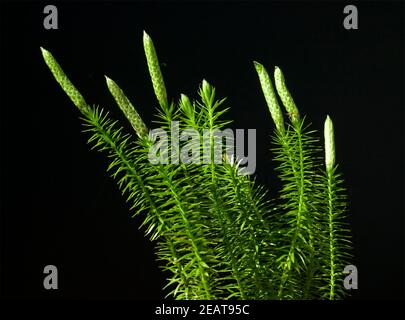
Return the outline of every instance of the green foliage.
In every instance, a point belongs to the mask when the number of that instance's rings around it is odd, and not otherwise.
[[[141,227],[155,244],[157,260],[168,275],[166,288],[169,296],[179,299],[336,299],[344,297],[342,270],[350,258],[350,240],[348,228],[345,223],[345,192],[335,164],[333,124],[328,116],[325,125],[325,167],[321,160],[321,148],[315,132],[300,117],[298,109],[287,87],[281,69],[275,68],[275,84],[277,92],[290,118],[290,123],[286,123],[269,75],[262,64],[254,62],[269,110],[276,126],[273,138],[273,149],[278,176],[283,185],[278,196],[271,200],[265,188],[257,184],[254,179],[241,173],[239,160],[228,156],[225,150],[215,150],[216,130],[225,129],[230,121],[223,118],[227,113],[226,100],[216,98],[216,89],[203,79],[197,99],[191,100],[183,93],[177,103],[169,101],[154,45],[150,37],[144,32],[144,48],[155,94],[159,103],[156,113],[156,123],[168,133],[176,125],[182,130],[193,129],[198,133],[197,138],[176,145],[174,137],[159,138],[147,129],[146,125],[133,105],[114,81],[106,77],[107,85],[117,104],[132,126],[134,132],[128,133],[101,108],[88,105],[49,52],[41,48],[44,59],[55,78],[80,112],[92,148],[104,153],[111,160],[108,170],[117,183],[135,215],[143,216]],[[184,161],[179,151],[189,147],[192,156],[189,160],[201,159],[206,161]],[[151,152],[161,158],[168,154],[171,158],[168,163],[150,161]],[[214,163],[218,157],[223,160],[220,164]],[[156,148],[166,144],[168,148]]]

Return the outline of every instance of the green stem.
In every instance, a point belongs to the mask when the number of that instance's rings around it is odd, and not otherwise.
[[[237,263],[234,256],[233,251],[231,247],[228,232],[226,226],[227,223],[231,223],[228,215],[224,209],[221,203],[220,197],[218,193],[218,183],[216,175],[215,164],[215,157],[214,150],[215,152],[214,133],[214,121],[213,117],[212,102],[207,105],[208,110],[208,114],[210,135],[210,162],[211,180],[212,186],[211,190],[213,197],[218,220],[220,224],[221,231],[223,236],[226,247],[231,249],[229,254],[230,254],[232,273],[237,283],[238,290],[242,299],[246,299],[246,295],[243,289],[242,280],[236,267]]]
[[[302,216],[306,209],[306,204],[304,200],[304,166],[303,153],[301,131],[300,127],[296,127],[295,131],[297,134],[298,140],[299,162],[299,169],[297,170],[293,157],[290,151],[290,147],[285,139],[285,135],[281,135],[281,140],[283,144],[283,148],[287,151],[289,162],[294,175],[296,177],[298,194],[298,208],[295,229],[288,255],[283,265],[283,270],[280,284],[278,292],[278,298],[281,299],[284,288],[285,282],[287,281],[291,267],[291,257],[294,252],[296,248],[296,243],[301,227],[302,229],[301,222]]]
[[[332,301],[335,297],[336,275],[335,270],[335,241],[333,223],[334,202],[333,199],[333,171],[328,169],[327,174],[327,180],[328,202],[328,211],[329,233],[329,243],[330,265],[330,277],[329,286],[330,288],[329,297]]]
[[[260,262],[258,258],[258,253],[256,249],[257,242],[255,242],[251,237],[250,242],[251,249],[255,252],[253,259],[250,259],[250,266],[253,271],[253,277],[255,284],[256,289],[258,292],[258,296],[260,297],[264,291],[263,287],[261,284],[261,273],[258,266],[260,266]],[[250,213],[247,209],[248,206],[246,202],[243,198],[241,194],[241,190],[238,182],[235,176],[235,172],[237,174],[236,170],[232,172],[231,177],[236,196],[239,209],[241,209],[244,215],[244,219],[248,219],[250,217]],[[237,242],[244,243],[238,234],[238,238],[242,241]],[[252,230],[252,225],[250,229],[254,234],[255,230]],[[252,200],[252,206],[250,207],[255,207]]]
[[[163,220],[161,211],[159,210],[151,196],[148,189],[145,186],[142,179],[134,167],[130,163],[126,156],[122,153],[116,142],[111,138],[109,134],[100,123],[96,114],[92,109],[88,108],[84,114],[91,122],[93,126],[97,129],[98,135],[103,138],[104,142],[110,147],[119,158],[121,163],[124,165],[126,171],[129,172],[132,177],[136,179],[137,184],[141,189],[144,197],[145,197],[149,204],[151,212],[155,214],[161,224]],[[176,250],[172,241],[169,237],[164,236],[164,238],[168,245],[169,245],[173,260],[178,261],[179,259]],[[182,266],[179,264],[177,264],[178,269],[181,277],[185,285],[185,291],[188,292],[189,291]]]
[[[166,167],[161,164],[159,164],[156,168],[170,191],[175,201],[177,209],[181,215],[188,238],[192,247],[193,253],[196,259],[199,272],[200,272],[202,286],[205,293],[205,299],[209,300],[213,298],[212,297],[208,283],[203,260],[201,257],[198,246],[195,241],[191,229],[190,223],[187,217],[183,202],[180,200],[180,196],[176,188],[172,182],[172,178],[168,175]]]

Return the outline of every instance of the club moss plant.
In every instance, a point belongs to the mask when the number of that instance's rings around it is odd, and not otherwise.
[[[155,245],[156,255],[161,267],[169,274],[165,288],[168,296],[177,299],[340,299],[346,295],[343,285],[343,270],[351,257],[350,232],[345,221],[346,210],[345,193],[335,159],[334,129],[331,118],[327,115],[324,130],[324,146],[298,109],[288,89],[281,69],[276,66],[274,74],[275,88],[263,64],[254,62],[264,96],[275,126],[272,138],[274,161],[282,187],[278,194],[271,195],[249,175],[240,174],[239,160],[225,155],[222,164],[214,163],[215,151],[215,130],[225,128],[231,121],[222,118],[226,115],[225,99],[218,99],[214,87],[203,79],[196,99],[191,99],[182,93],[178,101],[169,100],[152,39],[144,32],[143,44],[154,91],[159,105],[156,111],[156,121],[162,129],[170,131],[175,122],[183,129],[192,128],[202,135],[208,130],[209,162],[150,163],[148,154],[157,142],[138,112],[117,84],[106,76],[107,87],[134,130],[129,133],[101,107],[90,105],[71,82],[50,52],[41,47],[43,58],[56,80],[78,109],[91,146],[108,157],[110,164],[107,170],[115,180],[130,206],[132,214],[142,216],[143,222],[140,226]],[[279,98],[288,118],[285,121]],[[169,152],[179,152],[169,144]],[[204,148],[201,142],[197,148]]]

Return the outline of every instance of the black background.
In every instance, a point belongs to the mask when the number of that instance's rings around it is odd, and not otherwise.
[[[271,163],[270,137],[273,127],[252,62],[260,61],[271,71],[276,64],[281,67],[300,110],[312,122],[315,129],[321,130],[327,113],[334,119],[337,144],[337,156],[348,188],[355,255],[353,262],[359,269],[359,288],[351,299],[385,299],[402,298],[404,285],[403,128],[403,5],[399,3],[357,3],[359,14],[359,30],[345,30],[342,24],[344,3],[301,2],[297,3],[131,3],[87,3],[61,4],[55,3],[59,12],[59,30],[43,29],[44,4],[2,3],[1,8],[1,185],[1,295],[10,298],[158,299],[165,297],[161,289],[165,281],[153,254],[152,246],[138,227],[140,219],[132,219],[115,183],[105,172],[107,161],[101,154],[90,152],[75,108],[53,78],[42,59],[39,46],[51,51],[88,102],[103,105],[116,118],[124,120],[105,86],[104,73],[118,82],[149,124],[156,104],[145,61],[142,44],[142,31],[146,30],[155,42],[170,97],[176,100],[182,92],[194,97],[200,81],[204,78],[217,87],[218,95],[228,97],[228,105],[232,107],[229,118],[234,119],[233,128],[257,128],[257,174],[260,182],[267,185],[274,197],[279,186]],[[42,285],[44,265],[55,264],[59,271],[59,290],[45,290]]]

